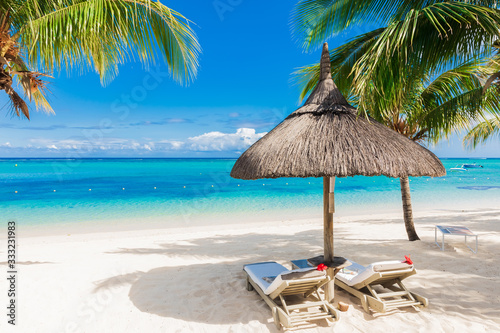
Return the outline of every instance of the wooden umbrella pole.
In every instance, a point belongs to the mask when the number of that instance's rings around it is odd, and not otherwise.
[[[324,224],[324,260],[327,262],[332,262],[334,258],[334,250],[333,246],[334,242],[333,235],[333,223],[334,201],[334,189],[335,177],[323,177]],[[332,280],[324,286],[326,300],[332,303],[334,296],[334,268],[328,268],[327,273]]]

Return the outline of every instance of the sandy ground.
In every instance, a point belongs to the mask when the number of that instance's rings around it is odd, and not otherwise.
[[[149,230],[18,238],[17,326],[7,325],[7,295],[5,238],[1,239],[0,262],[2,277],[0,299],[2,311],[0,332],[276,332],[270,310],[257,293],[246,291],[242,265],[271,259],[290,267],[288,260],[311,257],[322,252],[322,222],[318,220],[280,222],[234,227],[213,228],[202,230]],[[368,216],[344,218],[335,220],[335,253],[363,264],[381,260],[400,259],[410,254],[419,273],[407,279],[406,284],[411,290],[429,298],[430,307],[422,309],[408,309],[385,314],[368,314],[363,311],[358,300],[341,291],[336,290],[336,299],[350,304],[349,312],[342,313],[339,321],[329,326],[324,322],[303,332],[439,332],[500,332],[500,268],[498,256],[500,247],[500,206],[489,210],[469,211],[452,210],[416,215],[416,225],[422,241],[408,243],[401,218],[397,216]],[[434,228],[436,224],[463,225],[479,234],[479,253],[475,254],[468,250],[460,237],[446,239],[445,252],[440,251],[434,243]]]

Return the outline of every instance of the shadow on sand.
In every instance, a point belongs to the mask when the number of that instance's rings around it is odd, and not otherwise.
[[[252,233],[233,236],[221,235],[213,237],[167,242],[147,248],[121,248],[107,254],[150,256],[155,254],[191,261],[198,259],[204,264],[159,267],[146,272],[137,272],[113,277],[96,283],[95,291],[121,285],[130,285],[129,298],[140,311],[186,321],[218,325],[250,325],[244,328],[261,327],[264,323],[271,332],[276,330],[271,318],[270,310],[257,294],[246,290],[242,266],[247,263],[274,260],[286,265],[287,260],[312,257],[322,252],[322,230],[315,229],[293,234],[256,234]],[[405,254],[416,253],[413,258],[420,273],[406,280],[407,286],[431,300],[429,311],[463,317],[473,316],[486,319],[500,316],[499,300],[493,301],[488,294],[482,295],[467,286],[480,285],[493,293],[499,283],[498,270],[484,270],[484,265],[498,265],[498,260],[490,254],[499,244],[480,244],[480,254],[473,256],[464,250],[448,246],[444,252],[438,250],[433,238],[428,237],[421,242],[409,242],[405,239],[393,240],[371,238],[367,231],[362,236],[351,233],[347,224],[335,231],[335,253],[365,264],[376,261],[400,258]],[[497,213],[467,216],[463,220],[470,228],[479,233],[500,233],[500,225]],[[358,300],[341,291],[337,291],[337,299],[352,304],[356,311],[363,311]],[[457,216],[441,217],[433,219],[431,224],[464,224]],[[403,228],[401,220],[374,220],[369,224],[398,228]],[[416,226],[428,236],[431,231],[431,225]],[[366,320],[375,320],[378,315],[364,314]],[[417,312],[413,308],[402,312]]]

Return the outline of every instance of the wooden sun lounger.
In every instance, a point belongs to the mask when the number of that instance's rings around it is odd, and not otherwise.
[[[391,262],[382,262],[373,264],[366,267],[353,263],[354,268],[360,270],[357,274],[363,273],[365,278],[360,281],[353,280],[352,282],[345,279],[345,273],[340,272],[336,275],[335,284],[346,291],[360,299],[363,309],[370,314],[370,309],[382,313],[399,308],[413,306],[428,307],[428,300],[424,297],[409,291],[401,281],[410,276],[416,274],[415,268],[411,264],[406,267],[396,268],[398,261]],[[382,286],[386,291],[375,291],[374,286]],[[394,268],[384,269],[384,264],[393,265]],[[344,270],[348,272],[351,265]],[[375,268],[379,265],[379,269]]]
[[[318,276],[308,277],[304,270],[299,270],[289,271],[284,267],[275,262],[257,263],[256,264],[246,265],[244,269],[246,274],[247,290],[251,291],[255,289],[262,298],[271,309],[273,319],[278,329],[282,326],[286,328],[290,328],[303,325],[309,325],[311,321],[324,319],[333,321],[338,320],[339,316],[338,310],[325,300],[317,290],[330,281],[330,277],[325,274]],[[276,280],[264,290],[262,285],[262,281],[256,281],[256,276],[250,272],[253,265],[265,265],[272,266],[276,269],[282,268],[282,273],[277,275]],[[287,304],[286,297],[292,295],[303,295],[305,299],[313,300],[298,304],[291,305]],[[299,277],[288,279],[284,276],[290,273],[305,273],[303,277]]]

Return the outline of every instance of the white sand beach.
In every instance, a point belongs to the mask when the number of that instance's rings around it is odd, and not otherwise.
[[[18,238],[18,314],[16,327],[7,324],[4,314],[0,324],[0,332],[276,332],[270,310],[255,291],[247,292],[242,267],[247,263],[274,260],[290,267],[288,260],[313,256],[322,253],[322,220],[280,221],[274,223],[205,229],[125,231]],[[405,280],[408,287],[429,299],[429,308],[400,310],[385,314],[368,314],[363,311],[358,300],[336,289],[336,300],[350,304],[349,310],[341,314],[341,319],[330,326],[320,321],[319,326],[303,332],[437,332],[491,332],[500,330],[500,270],[498,255],[500,244],[500,208],[494,206],[491,210],[473,211],[452,210],[430,213],[415,213],[416,227],[423,241],[407,242],[402,217],[394,215],[350,217],[335,219],[335,253],[363,264],[381,260],[400,259],[410,254],[419,273]],[[476,255],[466,248],[461,237],[448,237],[444,253],[434,243],[434,228],[436,224],[463,225],[479,234],[479,251]],[[1,248],[0,256],[5,257],[5,249]],[[3,278],[2,291],[7,283]]]

